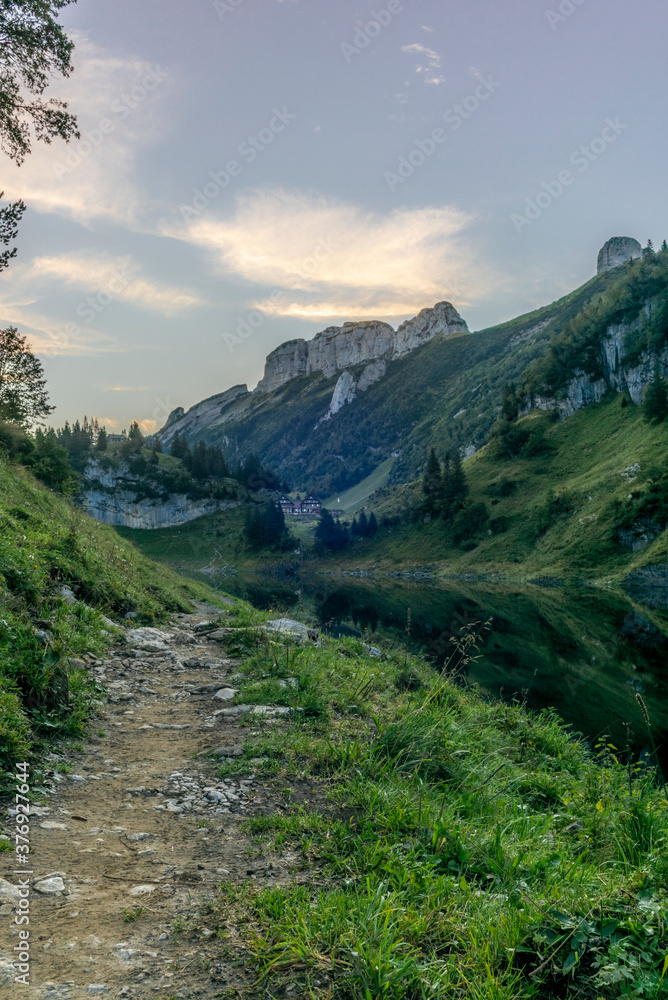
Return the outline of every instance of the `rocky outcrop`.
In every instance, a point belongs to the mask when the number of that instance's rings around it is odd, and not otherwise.
[[[642,318],[631,324],[618,324],[610,326],[600,344],[603,377],[595,380],[584,372],[578,373],[570,381],[561,397],[535,397],[532,405],[545,410],[558,409],[565,418],[581,408],[600,401],[609,390],[628,391],[633,402],[638,406],[642,401],[644,390],[651,381],[657,366],[665,378],[668,374],[668,348],[658,353],[645,352],[632,367],[624,361],[626,337],[652,316],[652,304],[647,302]]]
[[[190,408],[186,413],[181,406],[172,411],[164,427],[157,433],[163,448],[169,448],[176,433],[186,436],[189,440],[199,432],[207,427],[215,420],[219,421],[238,399],[249,394],[246,384],[235,386],[223,392],[208,398]]]
[[[640,243],[632,237],[613,237],[603,246],[598,255],[597,272],[600,274],[632,259],[639,259],[642,255],[642,249]]]
[[[357,385],[358,391],[363,392],[373,384],[381,379],[386,373],[387,367],[385,360],[381,359],[367,365],[360,376]]]
[[[183,495],[171,495],[168,500],[156,499],[138,499],[132,491],[120,490],[111,493],[99,490],[92,489],[84,492],[81,503],[85,511],[99,521],[107,525],[141,529],[153,529],[178,526],[200,517],[212,514],[225,509],[238,506],[238,502],[209,499],[192,500]]]
[[[373,321],[347,323],[340,327],[330,327],[315,336],[312,341],[294,340],[281,345],[267,357],[264,376],[254,392],[271,392],[299,375],[321,372],[328,378],[345,369],[364,363],[380,359],[389,360],[400,357],[421,346],[439,334],[468,333],[468,326],[451,303],[442,302],[430,309],[423,310],[416,318],[403,323],[396,332],[388,323]]]
[[[344,407],[355,399],[358,392],[364,392],[372,385],[383,377],[387,370],[387,366],[384,358],[368,364],[363,370],[357,382],[349,371],[344,371],[337,381],[327,413],[320,419],[319,424],[330,419]]]
[[[320,422],[328,420],[342,409],[346,405],[354,400],[356,393],[356,384],[354,378],[348,371],[344,371],[338,380],[327,412]]]
[[[456,309],[448,302],[440,302],[432,308],[424,309],[414,318],[403,323],[396,331],[393,348],[393,357],[399,357],[411,352],[426,343],[434,337],[440,334],[467,333],[469,328]]]
[[[108,468],[91,459],[83,472],[84,487],[78,501],[85,511],[99,521],[108,525],[144,529],[152,529],[177,526],[198,518],[240,505],[235,499],[192,498],[182,494],[164,494],[144,477],[132,474],[126,464],[122,462]]]

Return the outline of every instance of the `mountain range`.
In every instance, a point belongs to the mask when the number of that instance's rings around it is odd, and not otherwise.
[[[599,253],[597,275],[561,300],[505,323],[473,333],[451,303],[441,302],[396,329],[382,322],[351,323],[327,329],[309,341],[298,339],[282,344],[267,357],[264,377],[252,392],[244,385],[234,386],[185,410],[175,409],[157,436],[167,449],[175,434],[221,447],[230,462],[254,453],[294,489],[313,491],[324,498],[357,484],[388,460],[390,483],[409,482],[419,474],[430,446],[440,453],[457,448],[465,458],[483,446],[499,413],[500,396],[506,383],[540,378],[539,366],[578,319],[596,307],[634,267],[640,273],[638,242],[616,236]],[[614,330],[596,329],[602,352],[600,364],[587,367],[586,359],[569,355],[567,385],[536,384],[530,389],[535,405],[572,412],[612,388],[625,387],[631,378],[632,397],[637,403],[654,367],[653,355],[634,359],[632,376],[625,367],[623,342],[627,331],[642,322],[641,312],[649,308],[645,296],[624,313]]]

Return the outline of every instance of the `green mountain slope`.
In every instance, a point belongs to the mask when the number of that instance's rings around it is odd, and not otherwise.
[[[193,600],[216,600],[212,592],[145,558],[110,528],[105,528],[36,481],[26,469],[10,464],[0,456],[0,773],[7,773],[17,760],[28,760],[37,747],[55,739],[79,737],[99,693],[81,656],[100,653],[114,641],[113,626],[105,616],[120,617],[133,612],[138,623],[148,624],[165,619],[169,612],[190,610]]]
[[[662,477],[668,464],[668,424],[648,425],[626,394],[610,393],[601,403],[584,408],[563,422],[553,422],[547,415],[533,414],[520,420],[519,426],[540,431],[543,443],[538,454],[513,459],[496,457],[494,441],[464,463],[470,489],[469,504],[484,504],[489,518],[479,529],[455,544],[450,524],[439,518],[423,524],[421,513],[424,499],[419,482],[382,490],[372,497],[367,510],[373,510],[383,526],[376,540],[359,542],[337,557],[337,564],[389,570],[415,565],[432,565],[445,574],[459,573],[496,574],[511,577],[547,574],[565,578],[620,579],[632,570],[668,560],[668,536],[663,498],[667,488]]]
[[[222,446],[229,459],[254,452],[295,488],[329,496],[357,484],[398,451],[392,473],[392,482],[407,482],[418,474],[428,448],[481,447],[496,416],[496,407],[504,383],[519,380],[531,362],[544,354],[551,338],[590,301],[620,279],[627,265],[599,275],[560,301],[506,323],[472,335],[439,336],[405,357],[389,362],[386,375],[325,423],[319,423],[328,408],[338,375],[328,379],[320,374],[300,376],[270,393],[254,393],[234,402],[223,415],[194,437]]]

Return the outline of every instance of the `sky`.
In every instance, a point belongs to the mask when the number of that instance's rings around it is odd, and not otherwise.
[[[38,143],[20,169],[0,152],[0,190],[29,204],[17,239],[18,256],[0,277],[0,326],[14,325],[27,335],[46,370],[56,425],[88,415],[117,430],[136,419],[149,432],[160,427],[173,407],[190,405],[241,382],[253,387],[262,376],[265,356],[281,343],[354,320],[374,318],[397,325],[423,308],[448,299],[476,331],[553,301],[594,275],[598,250],[610,236],[628,236],[658,244],[668,233],[666,96],[668,92],[668,6],[664,0],[474,0],[335,0],[78,0],[60,18],[76,45],[72,77],[54,81],[47,95],[66,99],[79,120],[81,141]]]

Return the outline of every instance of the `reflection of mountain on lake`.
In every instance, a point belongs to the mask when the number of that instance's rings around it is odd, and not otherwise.
[[[629,740],[637,752],[651,742],[637,693],[647,704],[656,744],[664,744],[663,759],[668,759],[668,705],[665,700],[668,677],[668,618],[663,614],[630,602],[623,594],[591,588],[481,586],[459,582],[446,586],[400,584],[378,581],[317,577],[283,582],[266,578],[227,580],[222,584],[259,606],[315,617],[328,629],[374,633],[387,639],[400,636],[404,642],[407,614],[411,610],[410,644],[423,649],[434,663],[442,664],[451,650],[451,637],[470,622],[493,620],[478,660],[470,668],[467,680],[502,698],[525,697],[534,708],[553,707],[563,719],[592,740],[603,734],[610,735],[617,747],[624,748]]]

